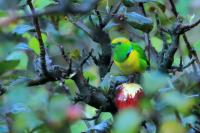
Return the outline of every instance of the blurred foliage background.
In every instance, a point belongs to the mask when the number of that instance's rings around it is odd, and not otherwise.
[[[133,109],[121,111],[114,115],[108,112],[103,112],[97,120],[91,121],[87,121],[81,120],[79,116],[90,117],[94,116],[96,109],[88,105],[81,103],[74,105],[72,99],[78,89],[74,81],[70,79],[64,81],[70,90],[72,97],[67,97],[63,92],[59,82],[53,82],[38,86],[30,87],[26,87],[26,80],[35,78],[34,65],[35,58],[39,56],[40,51],[38,41],[35,35],[35,30],[31,18],[22,19],[8,25],[2,25],[0,29],[0,84],[8,91],[0,97],[0,133],[40,133],[63,132],[70,133],[91,132],[91,129],[99,129],[93,125],[102,124],[114,123],[109,132],[116,133],[136,133],[140,131],[142,133],[153,133],[157,132],[164,133],[185,133],[187,132],[194,133],[200,130],[200,113],[199,100],[200,88],[198,78],[191,74],[192,68],[190,67],[182,73],[181,72],[174,75],[166,75],[157,71],[148,71],[143,74],[141,80],[141,84],[144,88],[145,96],[141,103],[141,109],[137,110]],[[101,50],[100,45],[91,40],[91,38],[80,29],[75,26],[70,18],[63,15],[54,15],[52,16],[44,16],[40,17],[40,21],[43,39],[48,52],[55,64],[59,64],[66,68],[67,65],[61,55],[58,45],[64,45],[65,50],[75,63],[73,65],[80,61],[93,47],[96,57]],[[191,23],[200,18],[200,0],[175,0],[176,6],[178,11],[183,18],[185,23]],[[31,11],[25,4],[26,0],[0,0],[0,21],[3,21],[6,17],[14,15],[23,15]],[[99,85],[103,89],[109,89],[112,76],[108,76],[108,80],[102,82],[99,76],[98,67],[89,59],[84,68],[84,75],[91,85],[98,87]],[[110,22],[105,28],[111,39],[120,36],[130,37],[140,43],[143,48],[145,44],[144,40],[138,39],[135,34],[122,27],[118,26],[115,22]],[[150,34],[151,41],[156,50],[160,51],[162,47],[162,40],[156,33],[156,29],[155,19],[151,12],[152,7],[158,8],[156,4],[148,3],[144,5],[148,16],[152,18],[154,22],[154,26]],[[192,45],[200,58],[200,27],[198,26],[186,33]],[[165,0],[158,0],[166,8],[165,12],[159,13],[162,25],[168,26],[174,22],[169,3]],[[179,65],[180,59],[180,54],[183,55],[183,61],[185,65],[189,62],[188,51],[181,36],[180,48],[175,57],[174,65]],[[40,11],[57,4],[57,0],[33,0],[33,4],[36,10]],[[116,4],[117,0],[100,0],[98,7],[103,17],[106,13],[113,4]],[[73,18],[73,22],[77,19],[82,18],[89,27],[92,27],[88,19],[88,14],[83,15],[77,15]],[[111,75],[116,75],[116,68],[112,66]],[[145,129],[141,124],[143,120],[147,121]],[[144,33],[140,31],[136,31],[140,36]],[[97,17],[92,15],[95,22],[97,22]],[[75,111],[75,117],[70,118]]]

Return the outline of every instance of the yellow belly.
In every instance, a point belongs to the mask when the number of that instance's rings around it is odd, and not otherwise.
[[[126,75],[133,74],[134,72],[138,72],[142,71],[140,70],[139,55],[136,51],[132,51],[128,57],[124,62],[120,62],[114,61],[114,62],[116,65],[120,70],[121,71]]]

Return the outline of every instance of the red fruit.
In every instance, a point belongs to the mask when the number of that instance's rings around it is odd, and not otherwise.
[[[118,109],[124,109],[134,107],[138,107],[138,105],[142,96],[144,95],[142,87],[138,84],[132,83],[125,83],[121,85],[120,85],[115,89],[117,89],[115,97],[115,104]]]
[[[73,122],[80,119],[81,118],[83,114],[83,110],[82,106],[78,105],[72,105],[69,107],[68,108],[66,112],[67,121],[68,120],[71,122]]]

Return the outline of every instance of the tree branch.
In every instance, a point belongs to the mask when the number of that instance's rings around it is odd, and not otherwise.
[[[174,3],[173,0],[169,0],[171,7],[172,12],[174,15],[174,16],[178,17],[178,12],[177,11]]]
[[[190,29],[196,26],[200,23],[200,18],[198,21],[190,25],[185,26],[187,27],[184,26],[183,30],[184,29],[182,33],[183,34],[183,38],[186,44],[186,46],[189,52],[189,58],[191,59],[193,55],[196,59],[197,57],[197,60],[196,61],[199,66],[200,69],[200,61],[195,50],[194,50],[189,42],[187,37],[185,33],[188,29],[189,31],[188,27],[190,27]],[[172,8],[172,11],[175,17],[177,18],[179,14],[178,13],[177,11],[174,3],[173,0],[169,0],[170,4]],[[192,66],[193,66],[194,71],[196,71],[196,67],[194,63]]]
[[[102,26],[103,29],[114,16],[118,11],[121,5],[121,1],[119,1],[111,10],[109,13],[104,19]]]
[[[148,53],[148,58],[149,64],[150,66],[151,58],[150,60],[151,53],[151,49],[152,45],[151,47],[151,42],[150,38],[149,33],[144,33],[145,37],[145,41]],[[145,11],[143,3],[139,3],[139,6],[142,12],[145,17],[147,16]]]
[[[30,80],[27,85],[28,86],[35,86],[44,84],[48,82],[55,81],[56,81],[56,79],[48,77],[41,77],[43,78],[39,78],[34,80]]]
[[[182,25],[181,30],[181,34],[182,34],[190,30],[196,26],[198,26],[200,23],[200,19],[195,22],[191,24],[187,25]]]
[[[41,31],[40,28],[39,21],[37,17],[33,17],[33,22],[35,27],[36,33],[37,31],[37,37],[39,42],[40,48],[40,58],[41,62],[40,63],[43,74],[47,77],[48,75],[49,77],[47,69],[45,56],[46,54],[44,43],[42,39]],[[32,14],[35,14],[35,10],[34,8],[31,0],[27,0],[27,4],[28,4],[31,10]]]

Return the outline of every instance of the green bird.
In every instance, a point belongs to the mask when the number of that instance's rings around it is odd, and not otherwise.
[[[129,75],[135,73],[141,73],[145,71],[148,66],[148,62],[144,51],[137,43],[132,42],[128,39],[123,37],[121,37],[114,39],[111,43],[112,47],[113,57],[114,62],[121,72],[125,75]]]

